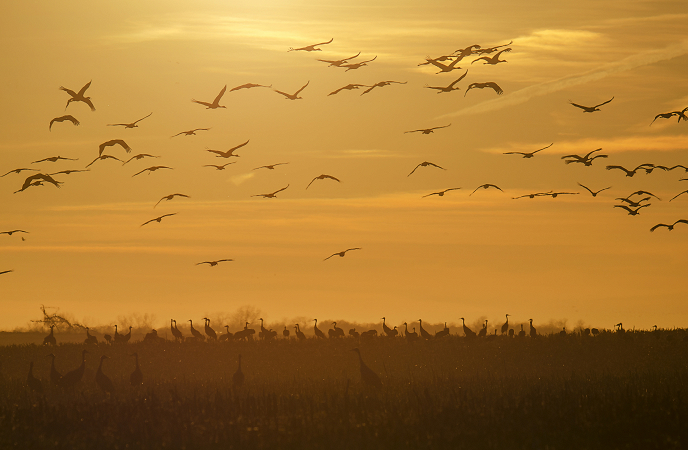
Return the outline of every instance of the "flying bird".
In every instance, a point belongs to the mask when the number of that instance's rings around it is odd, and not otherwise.
[[[276,92],[285,96],[286,98],[292,100],[301,99],[303,98],[298,96],[298,94],[309,85],[309,80],[308,82],[293,94],[289,94],[279,90],[273,89]]]
[[[161,222],[164,217],[172,216],[178,213],[169,213],[171,214],[166,214],[150,220],[146,222],[139,226],[141,227],[149,223],[157,221],[158,223],[162,223]]]
[[[596,111],[600,111],[599,107],[606,104],[611,102],[614,98],[613,96],[611,99],[605,102],[596,105],[591,107],[584,106],[574,103],[569,100],[569,103],[574,106],[583,109],[583,112],[587,113],[591,113]]]
[[[140,160],[146,157],[156,158],[160,158],[160,156],[158,156],[147,154],[138,154],[136,155],[131,157],[130,159],[123,163],[123,165],[124,165],[131,161],[135,159],[138,160]]]
[[[221,260],[210,261],[206,261],[197,263],[196,265],[207,264],[212,267],[217,266],[220,262],[233,261],[235,261],[232,259],[219,259]]]
[[[632,216],[638,215],[641,208],[651,206],[651,204],[645,204],[638,207],[634,210],[631,208],[625,205],[614,205],[613,207],[617,208],[621,208],[627,211],[628,211],[628,215],[634,215]]]
[[[335,66],[339,67],[340,66],[359,56],[361,52],[358,52],[357,54],[351,57],[338,60],[331,60],[317,59],[317,61],[319,61],[329,63],[328,67]]]
[[[617,198],[615,199],[623,202],[626,203],[628,207],[635,208],[641,206],[642,202],[647,201],[649,201],[651,197],[647,196],[649,197],[644,197],[637,201],[638,202],[628,199],[630,198]]]
[[[376,56],[370,60],[362,61],[357,63],[347,64],[343,64],[337,67],[341,67],[346,68],[346,71],[353,70],[357,69],[364,66],[367,66],[367,63],[373,61],[378,57]]]
[[[553,198],[555,198],[560,195],[577,195],[580,193],[576,192],[577,193],[569,192],[556,192],[550,191],[552,192],[543,193],[544,196],[550,196]]]
[[[429,134],[434,133],[434,130],[439,129],[445,128],[451,126],[451,123],[445,126],[441,126],[425,129],[420,129],[409,131],[404,132],[405,134],[407,133],[411,133],[420,132],[423,134]]]
[[[18,174],[22,172],[23,171],[39,171],[38,169],[26,168],[17,168],[19,169],[14,169],[9,171],[0,177],[3,177],[10,174],[10,173],[14,173]]]
[[[588,191],[594,197],[598,196],[596,195],[603,191],[611,188],[611,186],[609,187],[604,188],[597,191],[594,191],[587,187],[588,186],[583,185],[580,183],[577,184],[582,187]]]
[[[279,163],[268,165],[261,166],[253,169],[253,170],[257,170],[263,168],[269,169],[270,170],[274,170],[275,166],[290,164],[287,162],[283,162],[285,163]]]
[[[499,59],[500,55],[505,52],[510,52],[512,48],[507,48],[505,49],[500,51],[493,56],[491,57],[483,56],[478,58],[471,62],[471,64],[475,63],[477,61],[482,60],[487,61],[483,64],[491,65],[495,65],[499,63],[505,62],[509,62],[508,61]]]
[[[478,45],[478,49],[475,50],[474,53],[479,54],[490,54],[502,47],[506,47],[512,44],[514,42],[512,41],[511,41],[507,44],[481,49]]]
[[[220,92],[213,101],[212,103],[211,103],[200,101],[193,99],[190,101],[206,106],[208,110],[209,109],[225,108],[227,107],[219,105],[219,102],[224,94],[225,94],[226,88],[228,86],[225,85]]]
[[[196,131],[206,131],[212,129],[210,128],[197,128],[190,130],[181,132],[175,135],[171,136],[171,138],[181,135],[189,136],[194,135],[196,135]]]
[[[238,157],[241,155],[237,155],[233,154],[233,152],[249,143],[250,139],[245,142],[236,146],[231,148],[228,150],[224,152],[219,150],[206,149],[206,151],[216,154],[216,157],[221,157],[225,158],[234,157]]]
[[[190,198],[190,196],[184,194],[178,193],[174,193],[176,194],[172,194],[165,196],[164,196],[154,205],[154,209],[161,201],[165,200],[168,201],[173,199],[175,197],[179,197]]]
[[[277,193],[283,191],[289,187],[289,183],[287,186],[283,188],[278,190],[271,193],[265,194],[261,194],[251,195],[254,196],[260,196],[264,198],[275,198]]]
[[[688,111],[688,106],[681,111],[676,111],[665,113],[661,113],[655,116],[654,120],[651,122],[650,127],[658,118],[662,118],[666,119],[670,118],[675,115],[678,116],[678,124],[683,119],[684,121],[688,121],[688,118],[685,113]]]
[[[533,158],[535,154],[552,146],[553,144],[553,143],[543,148],[528,153],[524,152],[508,152],[502,153],[506,155],[514,154],[518,154],[523,155],[523,158]]]
[[[671,199],[669,200],[671,201],[676,198],[683,194],[688,193],[688,190],[684,190],[686,191],[683,191],[678,194]]]
[[[110,146],[119,145],[128,153],[130,153],[131,149],[129,145],[123,140],[119,139],[113,139],[115,140],[106,141],[99,145],[99,155],[102,155],[105,148]]]
[[[473,83],[469,85],[465,92],[464,96],[466,96],[467,92],[472,89],[475,88],[481,89],[486,88],[490,88],[494,90],[498,95],[502,95],[503,91],[501,87],[494,82],[486,82],[482,83]]]
[[[640,166],[635,168],[631,170],[627,169],[622,166],[618,165],[607,165],[605,170],[610,170],[617,169],[622,171],[626,173],[626,177],[633,177],[636,173],[636,171],[643,167]]]
[[[104,154],[97,157],[90,163],[85,167],[87,168],[99,160],[113,159],[123,163],[123,161],[113,156],[105,154]]]
[[[420,62],[417,66],[427,65],[431,65],[431,61],[437,61],[441,62],[448,61],[452,61],[458,56],[454,55],[443,55],[436,58],[432,58],[428,57],[425,58],[425,62],[421,63]]]
[[[434,65],[441,70],[435,74],[451,72],[453,70],[457,70],[462,68],[455,65],[460,61],[460,58],[453,60],[450,64],[446,65],[436,60],[426,58],[427,63]]]
[[[688,220],[684,219],[679,219],[681,220],[678,220],[672,224],[665,224],[661,223],[654,226],[650,229],[651,232],[660,227],[664,227],[668,228],[669,231],[671,231],[675,228],[673,227],[679,223],[681,223],[688,224]]]
[[[445,195],[445,193],[449,191],[461,189],[462,188],[450,188],[442,191],[430,193],[421,197],[422,198],[428,197],[433,195],[437,195],[441,197]]]
[[[33,161],[32,164],[37,163],[49,161],[50,162],[55,162],[59,160],[66,160],[75,161],[79,159],[77,158],[75,159],[62,157],[60,156],[57,156],[53,157],[45,158],[41,160]]]
[[[560,158],[563,159],[570,159],[564,162],[569,165],[570,163],[577,162],[582,163],[586,165],[590,165],[593,159],[594,158],[589,158],[592,154],[602,150],[602,148],[598,148],[590,152],[583,156],[573,154],[569,155],[565,155]],[[605,157],[605,158],[609,155],[596,155],[596,156]]]
[[[427,86],[426,84],[425,88],[434,89],[438,91],[437,93],[446,93],[457,90],[460,90],[460,88],[454,88],[455,84],[462,80],[462,79],[466,77],[468,71],[467,70],[464,74],[454,81],[447,86],[446,87],[436,86]]]
[[[306,188],[307,189],[314,181],[319,180],[330,179],[334,180],[338,182],[342,182],[337,178],[330,175],[322,174],[313,179],[308,185]]]
[[[22,188],[14,192],[15,193],[23,191],[31,186],[40,186],[43,182],[47,182],[52,184],[58,188],[59,188],[62,183],[57,181],[50,176],[42,173],[38,173],[30,176],[26,178],[22,186]]]
[[[6,234],[10,236],[15,233],[24,233],[29,234],[29,232],[23,230],[15,229],[17,230],[13,230],[0,232],[0,236],[2,234]]]
[[[407,84],[407,82],[389,81],[382,81],[377,83],[376,83],[363,92],[361,95],[368,93],[377,87],[382,87],[391,85],[392,83],[399,84]]]
[[[95,111],[95,108],[89,97],[85,97],[84,95],[86,91],[91,85],[91,80],[86,85],[85,84],[77,94],[75,92],[62,86],[61,85],[59,89],[64,91],[68,93],[71,97],[67,102],[65,109],[68,107],[71,102],[75,102],[80,101],[86,103],[90,107],[91,111]]]
[[[271,88],[272,86],[273,85],[268,86],[257,84],[251,83],[247,83],[230,89],[230,92],[243,89],[248,89],[258,87],[262,87]]]
[[[5,271],[0,271],[0,275],[10,273],[14,271],[15,270],[3,270]]]
[[[51,131],[51,126],[52,128],[53,123],[58,122],[70,121],[71,122],[76,126],[80,125],[80,123],[76,118],[71,115],[65,115],[63,116],[57,117],[52,119],[49,124],[49,131]]]
[[[235,164],[237,162],[235,161],[233,162],[229,162],[223,165],[213,165],[211,164],[202,166],[205,167],[213,167],[217,169],[215,170],[225,170],[226,166],[231,164]]]
[[[648,195],[657,199],[661,201],[661,199],[655,195],[647,191],[641,190],[637,191],[636,191],[630,194],[628,197],[629,198],[635,195]]]
[[[72,173],[78,172],[82,172],[91,171],[89,170],[63,170],[53,173],[49,174],[50,176],[55,175],[64,174],[68,175]]]
[[[152,112],[150,114],[146,116],[131,123],[123,123],[111,124],[107,124],[107,126],[124,126],[126,130],[126,128],[136,128],[138,127],[137,123],[151,116]]]
[[[469,46],[462,49],[459,49],[453,52],[457,57],[464,58],[471,55],[472,54],[477,53],[477,51],[482,47],[478,44],[474,44]]]
[[[337,256],[344,257],[347,252],[350,251],[355,250],[359,250],[362,248],[350,248],[343,251],[334,253],[323,260],[324,261],[325,261],[335,256]]]
[[[484,184],[479,186],[468,196],[471,196],[477,191],[481,188],[486,189],[491,188],[489,187],[495,188],[503,192],[502,189],[497,186],[493,184]]]
[[[317,46],[329,44],[329,43],[333,42],[333,38],[328,41],[310,45],[303,47],[299,48],[295,48],[291,47],[289,48],[288,52],[295,51],[305,51],[309,52],[314,51],[320,51],[323,49],[317,48]]]
[[[133,177],[138,175],[146,171],[148,171],[148,175],[153,172],[160,169],[168,169],[172,170],[174,169],[166,166],[151,166],[131,176]]]
[[[372,87],[368,85],[356,84],[349,84],[345,86],[335,90],[328,94],[328,96],[334,95],[338,93],[343,90],[352,90],[357,89],[360,87]]]
[[[522,195],[517,197],[513,197],[512,199],[518,199],[527,197],[532,199],[538,196],[547,196],[552,193],[550,192],[543,192],[539,193],[534,193]]]
[[[407,177],[414,173],[415,172],[417,168],[422,167],[432,166],[443,170],[447,170],[446,169],[440,166],[428,161],[424,161],[416,166],[412,171],[412,172],[407,175]]]

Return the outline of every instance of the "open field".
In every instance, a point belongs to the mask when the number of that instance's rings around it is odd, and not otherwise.
[[[453,335],[437,340],[408,342],[403,338],[345,339],[293,341],[208,343],[140,342],[113,346],[105,345],[64,344],[51,348],[29,345],[0,346],[0,448],[65,448],[69,449],[160,448],[216,449],[239,448],[383,448],[406,449],[433,448],[685,448],[688,444],[688,402],[683,398],[688,384],[688,346],[682,330],[663,332],[660,339],[650,332],[604,333],[594,338],[577,335],[522,338],[467,339]],[[79,366],[82,349],[87,349],[85,377],[75,388],[66,390],[49,384],[50,353],[54,352],[57,371],[63,374]],[[360,348],[364,362],[383,379],[379,390],[362,384],[355,347]],[[100,356],[107,355],[102,371],[114,381],[116,392],[111,395],[100,390],[94,379]],[[34,361],[34,375],[43,380],[45,395],[37,395],[26,387],[29,362]],[[133,351],[138,353],[144,378],[142,387],[129,386],[129,376],[134,369]],[[241,353],[245,385],[235,389],[231,382]]]

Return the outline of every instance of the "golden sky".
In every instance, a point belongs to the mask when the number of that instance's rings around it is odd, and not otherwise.
[[[46,173],[83,168],[97,156],[99,143],[124,138],[133,152],[109,146],[104,153],[123,159],[143,152],[161,157],[122,164],[111,160],[96,162],[89,172],[57,176],[63,187],[37,186],[15,194],[31,171],[0,177],[0,231],[23,229],[30,234],[0,235],[0,270],[15,270],[0,276],[1,330],[21,326],[39,315],[39,305],[58,306],[88,324],[109,324],[120,315],[154,313],[163,325],[171,317],[200,319],[251,304],[261,309],[267,321],[300,316],[374,322],[385,315],[392,324],[415,320],[438,322],[485,317],[500,322],[507,312],[513,321],[563,319],[608,328],[621,321],[626,329],[684,326],[688,318],[688,224],[649,232],[654,225],[688,218],[688,194],[669,200],[688,187],[688,172],[657,170],[629,178],[605,165],[688,165],[688,122],[653,117],[688,107],[688,12],[683,1],[580,1],[563,6],[545,2],[367,1],[341,2],[223,1],[21,2],[6,5],[0,29],[2,70],[0,173],[28,166]],[[504,64],[484,65],[471,56],[458,63],[463,69],[437,75],[435,66],[417,64],[474,44],[489,47],[510,43]],[[660,197],[635,217],[612,205],[636,190],[647,190]],[[561,155],[587,153],[597,148],[609,156],[588,167],[562,162]],[[356,61],[377,58],[360,69],[347,71],[316,60],[346,58],[360,52]],[[77,91],[87,82],[95,113],[82,102],[65,105],[69,97],[59,86]],[[403,81],[361,95],[362,89],[326,95],[350,83],[370,85],[383,80]],[[250,139],[237,158],[217,158],[205,148],[226,150]],[[190,99],[212,101],[225,84],[224,109],[209,110]],[[580,192],[576,195],[513,200],[516,196],[543,191]],[[456,92],[438,94],[425,86],[446,86],[468,70]],[[471,82],[497,82],[505,94],[488,89],[465,90]],[[334,38],[318,52],[286,51]],[[309,81],[299,100],[291,101],[272,90],[294,92]],[[615,97],[592,115],[568,104],[596,105]],[[81,124],[56,123],[48,130],[51,118],[72,114]],[[554,143],[530,160],[503,152],[533,151]],[[138,120],[153,112],[134,129],[106,125]],[[152,164],[174,168],[131,177]],[[429,135],[404,131],[452,124]],[[169,137],[192,128],[212,128],[192,136]],[[363,249],[324,261],[325,257],[353,246]],[[246,82],[273,87],[228,91]],[[447,169],[420,167],[410,177],[408,172],[425,160]],[[596,189],[612,186],[594,198],[577,183]],[[226,258],[235,260],[212,267],[195,263]],[[79,161],[31,162],[58,155]],[[469,193],[486,182],[503,188]],[[317,180],[307,189],[308,182],[323,173],[342,180]],[[203,165],[236,162],[221,172]],[[274,198],[252,197],[288,186]],[[178,214],[141,227],[143,222],[168,213]],[[172,193],[188,194],[183,198],[154,203]],[[460,186],[442,197],[423,195]],[[286,162],[272,171],[255,167]]]

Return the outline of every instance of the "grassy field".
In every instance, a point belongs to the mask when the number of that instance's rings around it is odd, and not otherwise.
[[[576,335],[523,338],[466,339],[456,336],[410,343],[403,339],[378,338],[360,341],[351,338],[330,340],[208,343],[133,343],[117,346],[66,344],[51,348],[32,345],[0,346],[0,448],[122,449],[126,448],[245,449],[348,449],[533,448],[537,449],[654,448],[688,448],[688,402],[683,398],[688,382],[688,346],[682,331],[665,331],[658,340],[651,332],[603,333],[595,338]],[[87,348],[85,376],[76,388],[65,390],[49,384],[50,352],[55,353],[57,370],[64,373],[79,366],[82,349]],[[359,347],[365,363],[382,378],[383,387],[377,390],[362,383],[355,347]],[[102,392],[94,381],[100,355],[107,355],[102,371],[113,380],[117,391],[112,395]],[[45,395],[30,392],[25,381],[32,360],[36,377],[44,379]],[[144,384],[138,387],[129,386],[129,375],[134,369],[133,351],[139,355]],[[231,387],[239,353],[246,382],[240,389]]]

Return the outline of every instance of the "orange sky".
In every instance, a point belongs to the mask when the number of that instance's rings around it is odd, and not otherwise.
[[[564,8],[541,1],[511,3],[494,0],[473,5],[456,2],[242,2],[120,2],[92,7],[91,3],[14,2],[6,7],[0,32],[2,61],[13,62],[2,74],[0,173],[31,166],[46,173],[83,168],[97,156],[100,142],[124,138],[133,152],[110,146],[105,153],[124,159],[145,152],[161,157],[127,163],[97,161],[88,172],[57,176],[63,187],[33,187],[16,194],[29,172],[0,177],[0,231],[23,229],[31,234],[0,235],[0,270],[15,270],[0,276],[1,329],[12,329],[40,316],[39,305],[57,306],[87,324],[110,324],[120,315],[153,313],[163,325],[170,317],[195,319],[255,304],[269,321],[302,316],[375,322],[384,315],[394,324],[417,319],[439,322],[484,316],[499,322],[507,312],[514,321],[562,319],[603,327],[685,326],[687,319],[688,225],[648,232],[653,225],[688,218],[688,194],[668,200],[688,187],[688,174],[678,170],[627,177],[605,165],[688,164],[688,122],[660,119],[649,126],[655,115],[688,107],[688,38],[685,2],[581,1]],[[488,47],[513,42],[496,66],[460,62],[461,69],[444,75],[418,63],[475,44]],[[612,205],[636,190],[647,190],[662,198],[633,218]],[[599,147],[610,156],[587,167],[563,164],[562,154],[584,154]],[[348,72],[315,60],[347,58],[361,51],[360,59],[378,58],[367,66]],[[89,94],[97,111],[77,102],[63,108],[69,97],[59,86],[77,90],[92,79]],[[202,165],[227,163],[204,149],[226,150],[250,139],[223,172]],[[362,90],[328,94],[350,83],[371,84],[385,80],[404,81],[360,95]],[[291,101],[265,87],[229,92],[232,87],[251,82],[292,93],[309,81],[299,100]],[[211,101],[226,84],[225,109],[209,110],[189,100]],[[577,195],[513,200],[518,195],[551,190],[581,193]],[[471,82],[496,81],[505,91],[500,97],[491,89],[464,91]],[[446,86],[467,71],[456,92],[440,94],[423,86]],[[588,115],[568,102],[593,105],[614,98],[598,112]],[[320,52],[286,52],[290,49],[332,39]],[[51,118],[72,113],[82,124],[57,123],[47,130]],[[534,150],[552,144],[530,160],[502,152]],[[105,125],[137,120],[152,112],[135,130]],[[189,197],[154,205],[164,194],[187,193]],[[194,136],[169,137],[199,126],[212,129]],[[363,249],[323,262],[323,258],[352,246]],[[31,163],[58,154],[78,161]],[[153,164],[174,168],[131,177]],[[483,190],[469,194],[480,184],[495,183],[505,191]],[[612,186],[594,199],[578,183],[597,189]],[[408,172],[425,160],[448,169],[421,167],[410,177]],[[404,131],[450,125],[429,135]],[[273,199],[252,197],[290,185]],[[235,260],[212,267],[195,263],[223,258]],[[167,212],[178,214],[142,227],[142,223]],[[320,180],[305,188],[319,174],[331,174],[342,181]],[[423,195],[459,186],[443,197]],[[273,171],[254,167],[288,161]]]

